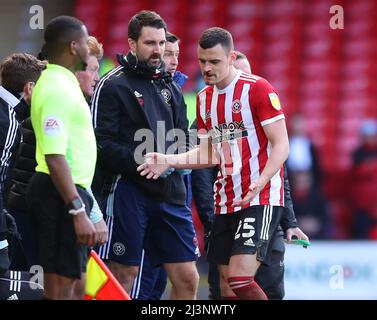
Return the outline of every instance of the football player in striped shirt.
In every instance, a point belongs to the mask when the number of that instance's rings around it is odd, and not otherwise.
[[[214,27],[204,31],[199,39],[198,53],[199,63],[206,87],[197,94],[197,114],[200,143],[199,147],[186,153],[171,155],[165,155],[157,153],[150,153],[145,156],[145,163],[137,167],[140,174],[150,179],[157,179],[161,173],[172,167],[178,169],[185,168],[198,169],[218,165],[219,173],[214,187],[215,195],[215,216],[208,251],[208,259],[219,266],[222,292],[230,288],[240,299],[268,299],[254,279],[257,269],[270,253],[270,241],[279,223],[284,208],[283,165],[288,156],[289,146],[284,114],[277,93],[268,81],[260,77],[237,70],[234,66],[236,58],[231,34],[225,29]]]

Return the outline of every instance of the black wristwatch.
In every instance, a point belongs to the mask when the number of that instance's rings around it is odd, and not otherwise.
[[[85,205],[80,198],[75,198],[67,205],[68,211],[68,213],[75,216],[81,212],[85,212]]]

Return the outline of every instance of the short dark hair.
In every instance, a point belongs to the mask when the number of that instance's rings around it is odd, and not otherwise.
[[[236,60],[247,59],[246,55],[239,51],[235,51],[236,55]]]
[[[58,16],[50,21],[47,25],[44,34],[44,38],[46,46],[47,51],[49,56],[54,56],[62,52],[69,46],[72,41],[77,40],[82,36],[82,27],[84,26],[83,22],[78,19],[71,16]]]
[[[175,43],[178,42],[179,44],[180,39],[174,34],[167,31],[166,34],[166,40],[171,43]]]
[[[147,26],[152,27],[159,29],[164,29],[166,33],[166,24],[164,20],[156,12],[152,11],[143,10],[134,15],[131,19],[128,25],[128,37],[136,41],[138,40],[141,34],[142,28]]]
[[[2,86],[9,91],[13,93],[18,93],[22,92],[24,87],[27,82],[36,82],[38,79],[42,71],[45,67],[46,63],[39,60],[35,57],[29,54],[25,53],[15,53],[5,58],[2,63],[0,67],[0,73]]]
[[[232,49],[233,51],[233,40],[232,36],[230,32],[222,28],[218,27],[213,27],[206,30],[202,33],[200,38],[199,41],[199,46],[204,49],[207,49],[212,48],[218,44],[220,44],[225,50],[228,55]]]

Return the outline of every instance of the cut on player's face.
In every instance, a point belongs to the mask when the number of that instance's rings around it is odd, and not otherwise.
[[[211,48],[204,49],[198,46],[198,54],[199,64],[203,78],[207,86],[208,85],[213,85],[217,84],[225,79],[229,75],[231,63],[231,58],[229,54],[228,55],[220,43]]]
[[[135,53],[139,61],[146,62],[148,66],[155,68],[159,67],[161,63],[165,48],[166,38],[164,29],[159,29],[152,27],[147,26],[142,28],[140,36],[137,41],[130,39],[129,41],[131,50]]]

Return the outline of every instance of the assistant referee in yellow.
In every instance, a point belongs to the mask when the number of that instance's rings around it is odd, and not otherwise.
[[[87,259],[87,247],[95,244],[95,229],[88,217],[93,202],[86,190],[90,188],[95,169],[96,157],[96,143],[89,109],[74,73],[85,68],[88,57],[88,35],[85,25],[78,19],[67,16],[60,16],[50,21],[46,27],[44,35],[46,48],[49,58],[49,64],[37,82],[32,95],[31,118],[36,137],[36,157],[37,163],[36,172],[29,185],[27,199],[35,219],[39,261],[44,271],[44,299],[72,299],[74,289],[85,288],[85,271]],[[83,298],[85,292],[80,292]]]

